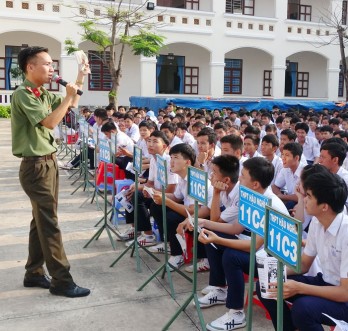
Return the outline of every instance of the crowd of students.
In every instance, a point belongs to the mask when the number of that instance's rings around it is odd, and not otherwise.
[[[194,214],[194,201],[187,195],[187,170],[190,165],[208,172],[208,206],[200,205],[198,213],[199,223],[203,230],[198,239],[198,272],[210,271],[209,284],[202,290],[203,296],[198,300],[202,309],[220,304],[226,306],[227,310],[222,316],[207,324],[207,330],[232,330],[246,326],[246,319],[244,311],[244,274],[249,273],[249,263],[255,263],[255,256],[250,257],[250,232],[238,223],[239,201],[239,185],[243,185],[272,199],[272,207],[284,213],[293,215],[304,223],[302,263],[302,275],[296,275],[288,269],[289,280],[284,284],[284,296],[293,306],[284,303],[284,330],[323,330],[322,324],[332,325],[332,321],[321,313],[325,313],[337,319],[348,321],[348,218],[346,208],[347,202],[348,164],[347,159],[348,111],[339,111],[283,111],[275,107],[271,110],[235,111],[227,108],[210,111],[203,109],[184,109],[170,104],[159,110],[157,116],[149,109],[118,107],[117,112],[112,105],[94,110],[94,115],[84,107],[81,113],[92,126],[100,131],[100,137],[111,137],[112,132],[117,135],[118,149],[116,155],[116,162],[120,168],[124,169],[128,178],[135,178],[127,164],[132,161],[134,143],[143,151],[143,168],[138,191],[138,233],[134,233],[134,213],[126,213],[127,229],[118,235],[129,244],[134,239],[154,253],[164,253],[163,232],[163,220],[167,223],[170,258],[169,263],[172,269],[180,268],[184,263],[184,253],[176,235],[184,235],[184,231],[192,233],[192,225],[187,218],[187,212]],[[157,178],[156,154],[165,157],[168,165],[166,199],[162,201],[161,188]],[[258,295],[271,316],[275,329],[277,324],[276,300],[262,298],[258,287]],[[152,230],[151,216],[157,224],[161,239],[158,243]],[[135,188],[133,184],[127,192],[127,199],[134,200]],[[263,238],[257,236],[256,247],[260,251],[263,246]],[[162,203],[167,207],[167,219],[162,219]],[[185,271],[192,272],[193,266],[186,266]],[[69,168],[77,164],[71,163],[65,166]],[[94,154],[93,145],[90,154]]]

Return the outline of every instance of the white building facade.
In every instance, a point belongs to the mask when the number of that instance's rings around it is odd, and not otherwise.
[[[156,16],[152,20],[158,24],[155,32],[165,37],[165,45],[156,59],[133,55],[130,49],[126,50],[123,72],[118,98],[120,104],[129,105],[129,96],[157,97],[198,97],[239,99],[244,98],[264,98],[277,99],[292,98],[326,100],[335,101],[345,99],[343,80],[340,74],[340,52],[338,44],[328,44],[336,33],[335,28],[323,23],[323,17],[327,20],[333,17],[346,24],[347,14],[347,1],[336,0],[153,0],[154,9],[145,4],[144,11]],[[110,88],[110,76],[99,60],[91,53],[97,49],[91,42],[81,42],[81,30],[75,17],[91,10],[97,19],[106,6],[118,5],[115,1],[59,0],[2,0],[0,4],[0,97],[0,104],[8,104],[14,88],[22,80],[16,73],[16,57],[21,48],[36,45],[48,47],[57,68],[57,73],[66,80],[74,80],[76,75],[76,59],[66,54],[64,41],[69,37],[90,56],[92,71],[84,90],[80,105],[102,106],[108,104],[108,92]],[[54,91],[59,91],[60,87],[53,83],[48,87]],[[133,0],[132,4],[146,3],[145,0]],[[76,8],[65,6],[70,3]]]

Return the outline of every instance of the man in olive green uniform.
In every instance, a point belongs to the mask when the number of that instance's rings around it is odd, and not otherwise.
[[[25,73],[26,79],[16,90],[13,94],[11,103],[12,115],[12,151],[15,156],[22,158],[19,174],[19,179],[25,193],[29,196],[32,206],[32,220],[30,225],[29,242],[29,254],[25,269],[24,286],[48,288],[52,294],[70,297],[79,297],[88,295],[90,290],[76,285],[69,271],[70,266],[64,251],[61,234],[58,224],[57,211],[59,178],[56,157],[57,147],[51,131],[63,118],[69,106],[77,107],[79,97],[76,90],[82,87],[87,65],[84,70],[80,70],[75,84],[69,83],[66,87],[66,97],[53,94],[46,90],[43,85],[50,82],[54,71],[48,49],[41,47],[29,47],[22,50],[18,56],[18,63],[21,70]],[[44,262],[52,279],[46,276],[43,266]]]

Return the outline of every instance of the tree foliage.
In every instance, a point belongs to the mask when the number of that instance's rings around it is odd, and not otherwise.
[[[94,44],[99,52],[100,58],[109,70],[112,80],[112,87],[109,94],[109,101],[116,103],[119,86],[122,76],[125,48],[129,47],[134,55],[149,57],[156,56],[164,45],[164,37],[155,33],[156,25],[154,18],[159,14],[148,15],[144,10],[148,1],[140,5],[133,5],[122,0],[105,5],[99,5],[101,15],[98,17],[94,17],[94,8],[86,9],[86,15],[75,15],[80,20],[79,24],[82,29],[82,41],[89,41]],[[75,45],[71,39],[66,39],[65,44],[68,55],[79,49]],[[107,52],[110,56],[106,56]]]

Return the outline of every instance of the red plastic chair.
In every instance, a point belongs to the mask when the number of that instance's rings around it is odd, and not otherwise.
[[[78,133],[74,133],[76,134],[67,135],[67,144],[75,144],[77,142],[78,138]]]
[[[104,189],[104,180],[105,164],[104,162],[100,162],[96,173],[96,184],[98,188]],[[111,163],[107,163],[107,188],[108,190],[112,190],[113,180],[113,164]],[[118,165],[114,165],[115,169],[115,180],[124,179],[125,179],[125,174],[124,170],[120,169]]]

